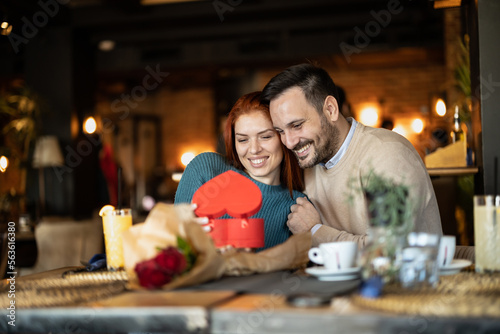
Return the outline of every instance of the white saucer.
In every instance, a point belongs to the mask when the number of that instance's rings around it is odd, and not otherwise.
[[[359,274],[350,274],[346,275],[342,275],[324,276],[320,276],[316,278],[321,281],[345,281],[357,279],[360,277]]]
[[[471,261],[463,259],[455,259],[447,266],[446,266],[439,268],[439,274],[443,276],[444,275],[452,275],[458,273],[462,269],[467,267],[471,265],[472,263]]]
[[[309,274],[315,276],[322,281],[342,281],[355,279],[359,277],[361,267],[349,268],[341,270],[336,270],[328,269],[322,266],[316,266],[314,267],[306,268],[305,271]]]

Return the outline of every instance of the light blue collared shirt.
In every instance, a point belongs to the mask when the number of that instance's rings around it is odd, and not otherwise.
[[[343,143],[338,151],[326,164],[319,163],[327,169],[333,168],[342,158],[347,150],[350,143],[354,134],[356,127],[358,123],[354,118],[349,117],[347,120],[352,125]],[[313,235],[323,224],[317,224],[311,228],[311,234]]]
[[[330,169],[336,165],[341,159],[344,155],[351,141],[355,131],[355,129],[358,123],[354,118],[349,117],[347,120],[350,124],[351,122],[351,127],[343,143],[337,153],[325,164],[321,163],[321,165],[325,167],[326,169]]]

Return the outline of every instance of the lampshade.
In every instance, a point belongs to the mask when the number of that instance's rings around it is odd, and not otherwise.
[[[38,139],[36,143],[33,158],[33,168],[40,168],[52,166],[60,166],[64,164],[64,160],[62,154],[57,138],[54,136],[43,136]]]

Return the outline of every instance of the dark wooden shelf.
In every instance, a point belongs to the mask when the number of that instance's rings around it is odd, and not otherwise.
[[[429,168],[427,169],[430,176],[457,176],[474,174],[478,173],[479,168],[475,167],[457,167],[455,168]]]

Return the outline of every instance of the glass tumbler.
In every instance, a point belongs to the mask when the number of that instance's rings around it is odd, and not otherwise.
[[[500,196],[486,195],[476,195],[474,198],[474,218],[475,252],[475,266],[476,272],[482,273],[489,272],[496,272],[500,271]]]
[[[402,253],[402,263],[399,274],[401,285],[406,288],[433,288],[437,286],[439,279],[437,257],[439,249],[440,239],[440,235],[420,232],[411,232],[408,236],[406,245]]]
[[[121,234],[132,226],[132,209],[117,209],[104,212],[102,217],[103,223],[103,228],[105,243],[106,254],[107,270],[114,271],[122,270],[124,267],[123,244]]]

